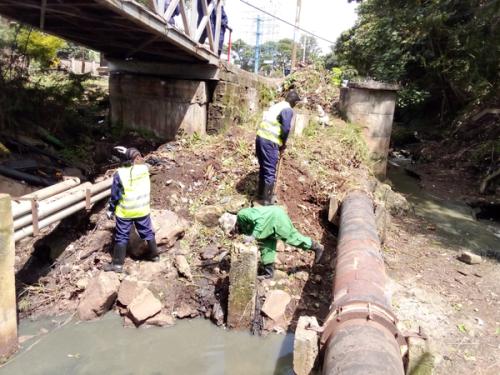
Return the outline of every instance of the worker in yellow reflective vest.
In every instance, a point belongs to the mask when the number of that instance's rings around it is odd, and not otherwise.
[[[265,205],[269,205],[274,204],[272,197],[276,180],[276,171],[279,158],[286,148],[286,144],[291,127],[294,114],[293,109],[300,100],[300,98],[296,92],[292,90],[287,95],[285,100],[273,105],[264,113],[262,121],[257,132],[256,141],[256,153],[259,163],[258,199]]]
[[[150,183],[149,170],[138,150],[134,148],[126,148],[122,146],[115,147],[126,161],[124,166],[118,169],[114,175],[111,190],[111,196],[107,213],[108,220],[116,216],[115,241],[112,262],[104,267],[104,271],[123,272],[123,268],[130,231],[134,225],[141,239],[147,241],[149,250],[146,259],[153,261],[158,261],[159,257],[154,231],[150,216]]]

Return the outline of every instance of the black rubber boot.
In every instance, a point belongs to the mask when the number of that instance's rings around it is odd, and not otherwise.
[[[259,178],[258,185],[257,199],[259,200],[263,200],[264,196],[264,191],[265,185],[264,180],[263,180]]]
[[[147,241],[148,245],[148,252],[145,259],[153,262],[158,262],[159,260],[159,253],[157,247],[156,240],[154,239],[152,240]]]
[[[115,244],[113,255],[112,262],[104,266],[103,269],[106,272],[110,272],[110,271],[118,273],[122,273],[123,271],[123,266],[126,254],[126,252],[127,244]]]
[[[262,204],[265,206],[273,205],[273,197],[274,183],[269,183],[271,184],[265,183],[264,186],[264,193],[262,201]]]
[[[269,263],[271,264],[264,265],[259,273],[258,278],[259,279],[269,279],[273,278],[274,274],[274,263]]]
[[[324,246],[319,243],[315,241],[312,242],[311,251],[312,249],[315,253],[315,258],[314,262],[316,265],[320,261],[324,251]]]

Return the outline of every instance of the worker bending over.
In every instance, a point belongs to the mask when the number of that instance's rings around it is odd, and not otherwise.
[[[290,91],[287,95],[285,100],[271,106],[268,110],[264,112],[263,119],[257,132],[256,141],[256,153],[259,163],[258,199],[261,199],[263,205],[268,205],[273,204],[273,197],[274,185],[276,182],[276,173],[278,161],[285,149],[294,114],[293,109],[300,100],[298,94],[294,91]]]
[[[125,165],[117,170],[113,177],[113,181],[111,189],[111,196],[107,216],[110,219],[116,215],[115,241],[112,262],[104,267],[104,271],[123,272],[123,266],[126,254],[127,245],[132,225],[134,225],[141,239],[147,241],[148,245],[148,250],[147,259],[153,261],[158,261],[159,257],[154,231],[150,216],[150,182],[148,166],[144,162],[140,152],[134,148],[127,149],[121,146],[115,147],[125,160]]]
[[[274,265],[276,258],[276,252],[277,240],[281,240],[289,245],[306,250],[313,250],[315,253],[315,263],[318,263],[324,251],[324,246],[308,237],[301,234],[293,225],[290,219],[281,206],[261,206],[243,209],[239,211],[237,215],[225,214],[226,218],[220,220],[226,233],[231,234],[241,234],[245,235],[244,242],[247,244],[257,240],[261,254],[262,271],[260,274],[265,278],[272,278],[274,274]]]

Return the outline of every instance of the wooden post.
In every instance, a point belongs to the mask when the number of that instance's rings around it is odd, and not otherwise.
[[[15,251],[14,241],[13,222],[11,207],[11,197],[7,194],[0,194],[0,360],[14,353],[17,349],[18,344],[17,337],[17,314],[14,267]]]

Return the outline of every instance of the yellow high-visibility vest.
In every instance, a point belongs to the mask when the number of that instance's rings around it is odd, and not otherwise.
[[[291,108],[289,103],[285,101],[282,101],[270,107],[268,111],[264,112],[263,119],[256,134],[260,137],[271,141],[281,146],[283,145],[281,124],[278,120],[281,111],[287,108]]]
[[[128,219],[143,217],[150,214],[150,182],[148,166],[144,164],[137,164],[130,167],[119,168],[117,172],[118,172],[124,191],[124,192],[116,208],[115,213],[117,217]]]

